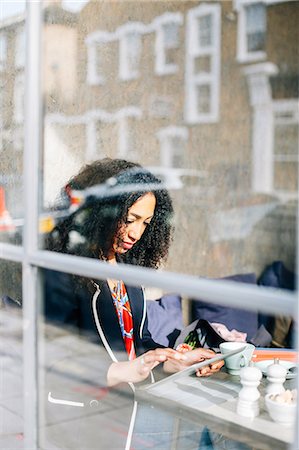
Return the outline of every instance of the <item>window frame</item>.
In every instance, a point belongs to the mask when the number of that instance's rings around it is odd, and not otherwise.
[[[185,79],[185,107],[184,114],[185,120],[188,124],[211,123],[215,123],[219,121],[220,99],[220,75],[221,53],[221,4],[202,4],[197,7],[189,10],[187,14],[186,31],[186,56]],[[211,32],[214,37],[214,46],[199,48],[195,47],[194,42],[197,34],[196,25],[197,19],[207,15],[213,15],[213,24]],[[208,85],[210,88],[210,111],[206,113],[199,112],[196,105],[197,99],[196,91],[198,87]],[[211,71],[195,74],[195,59],[202,56],[209,56],[211,63]]]
[[[174,13],[167,12],[158,17],[154,20],[152,25],[155,30],[155,73],[160,76],[170,75],[178,72],[179,68],[178,64],[170,64],[166,62],[166,52],[168,49],[165,45],[165,31],[163,27],[169,24],[173,24],[177,25],[178,29],[178,40],[179,38],[179,28],[183,23],[184,19],[182,14],[178,12]],[[170,49],[177,49],[180,47],[174,46]]]
[[[189,136],[189,131],[187,127],[175,126],[167,126],[169,127],[161,128],[156,134],[160,144],[160,159],[162,167],[175,167],[173,163],[175,151],[171,144],[171,140],[177,137],[182,141],[187,143]],[[184,159],[184,153],[180,156]]]
[[[251,6],[256,4],[260,4],[264,5],[265,9],[265,37],[267,34],[267,0],[235,0],[235,8],[238,14],[237,33],[237,60],[239,63],[256,62],[265,60],[267,56],[266,51],[249,51],[247,45],[247,38],[246,15],[246,7]]]
[[[275,140],[275,125],[298,125],[299,121],[299,110],[298,99],[289,99],[287,100],[273,100],[273,126],[274,130],[273,145],[275,145],[274,138]],[[273,174],[276,172],[274,170],[276,162],[293,162],[298,164],[299,160],[298,154],[293,156],[291,155],[288,157],[282,154],[275,154],[274,149],[273,150]],[[294,192],[286,190],[275,189],[275,181],[273,176],[273,192],[280,198],[284,201],[297,198],[297,191]],[[291,113],[291,117],[279,117],[279,113]]]
[[[116,151],[118,157],[124,157],[128,154],[130,154],[128,132],[129,134],[129,129],[125,119],[129,118],[133,118],[137,120],[142,117],[142,112],[140,108],[133,106],[128,106],[112,112],[109,112],[100,108],[86,111],[84,114],[76,116],[69,116],[62,114],[49,114],[44,118],[48,125],[54,124],[69,125],[85,125],[86,141],[86,148],[85,157],[86,162],[99,157],[100,152],[97,152],[96,137],[96,126],[97,122],[118,124],[118,145]]]
[[[119,79],[126,81],[133,80],[138,78],[140,74],[140,63],[142,54],[142,50],[143,46],[142,39],[143,34],[146,32],[146,28],[143,23],[139,22],[128,22],[121,26],[117,30],[117,34],[119,37]],[[140,46],[138,58],[138,67],[133,71],[130,67],[128,52],[129,54],[129,45],[127,37],[132,33],[137,34],[140,41],[139,46]]]
[[[25,325],[23,331],[24,389],[24,448],[38,450],[39,418],[39,359],[41,358],[39,340],[39,327],[38,318],[40,291],[40,268],[47,268],[89,277],[119,278],[133,285],[141,284],[156,286],[166,290],[170,285],[173,290],[195,298],[201,291],[201,297],[207,301],[238,307],[245,302],[249,309],[282,314],[298,315],[297,304],[297,294],[279,290],[265,289],[255,286],[225,281],[214,281],[186,275],[135,267],[120,264],[116,266],[92,259],[60,254],[38,249],[38,221],[40,158],[40,150],[42,146],[42,130],[43,126],[41,82],[41,2],[27,2],[26,41],[25,116],[24,184],[24,222],[23,245],[19,246],[0,242],[0,257],[5,260],[21,263],[23,276],[23,320]]]
[[[105,84],[106,80],[104,75],[99,73],[97,66],[97,53],[100,46],[111,42],[115,40],[115,34],[104,31],[96,31],[87,36],[85,43],[87,47],[87,66],[86,81],[88,85],[101,85]]]

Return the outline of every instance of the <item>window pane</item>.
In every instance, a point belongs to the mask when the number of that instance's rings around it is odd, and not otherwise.
[[[177,60],[177,50],[175,49],[169,49],[165,51],[165,64],[170,64],[168,65],[175,64]]]
[[[265,33],[263,32],[256,32],[254,33],[248,33],[247,36],[247,45],[248,51],[261,51],[265,49]]]
[[[0,70],[1,70],[5,69],[7,56],[7,38],[6,34],[2,33],[4,34],[0,34]]]
[[[208,113],[210,110],[210,86],[208,85],[199,85],[197,88],[197,109],[199,114],[202,113]]]
[[[0,260],[1,267],[0,274],[0,320],[1,324],[0,335],[0,376],[1,380],[0,387],[0,414],[1,418],[0,441],[1,448],[6,448],[23,449],[23,394],[24,390],[23,381],[23,348],[22,344],[23,322],[23,317],[21,308],[22,296],[22,270],[20,264],[9,262],[4,260]]]
[[[164,40],[164,44],[165,48],[175,48],[178,46],[179,42],[179,25],[175,23],[168,23],[164,25],[163,24]]]
[[[247,30],[248,32],[259,31],[265,31],[266,21],[266,9],[264,4],[260,3],[256,3],[256,4],[246,6],[245,10],[246,12],[246,18]]]
[[[125,38],[126,39],[126,43],[127,55],[128,61],[127,62],[129,71],[137,71],[139,70],[139,66],[141,53],[141,37],[139,33],[133,33],[128,33]]]
[[[293,158],[298,159],[298,155],[299,133],[297,124],[293,124],[276,124],[275,127],[275,137],[274,135],[275,145],[274,149],[276,155],[295,157]],[[288,137],[286,140],[286,134]]]
[[[63,26],[69,39],[65,42],[66,50],[73,49],[69,54],[78,70],[70,80],[69,100],[65,98],[65,91],[58,88],[63,79],[62,75],[57,76],[54,86],[51,72],[45,72],[44,87],[46,93],[50,82],[53,89],[45,97],[45,121],[43,167],[44,205],[40,208],[46,213],[60,205],[60,193],[72,176],[76,176],[85,163],[104,157],[129,159],[146,167],[155,168],[155,174],[164,180],[165,175],[160,167],[164,162],[163,151],[157,133],[166,126],[186,127],[188,132],[182,158],[174,150],[171,165],[181,169],[181,173],[169,172],[170,192],[175,212],[174,216],[175,234],[166,265],[167,269],[196,275],[213,276],[235,273],[250,269],[259,275],[269,260],[279,259],[283,239],[267,228],[267,219],[276,203],[265,198],[263,191],[255,192],[251,184],[254,169],[253,154],[254,131],[251,126],[254,122],[254,113],[248,102],[248,92],[239,81],[241,67],[223,62],[221,73],[221,85],[226,86],[221,95],[221,116],[216,123],[185,124],[183,108],[186,92],[182,87],[182,75],[187,63],[185,52],[186,43],[183,39],[175,59],[181,73],[164,76],[158,80],[151,67],[156,36],[150,31],[143,36],[142,59],[148,70],[136,80],[121,80],[112,68],[119,63],[119,45],[118,30],[129,22],[141,20],[129,2],[124,5],[117,2],[114,9],[104,2],[98,5],[90,2],[76,15],[77,25],[70,27],[67,19]],[[113,41],[102,44],[111,50],[102,54],[103,71],[109,75],[104,85],[90,86],[86,81],[87,60],[82,56],[87,50],[86,40],[90,34],[98,32],[108,35]],[[194,99],[197,113],[205,119],[212,109],[212,90],[210,81],[201,80],[211,69],[211,55],[196,58],[197,69],[194,78]],[[287,127],[280,130],[275,124],[275,141],[279,139],[269,154],[280,154],[277,149],[293,147],[293,129]],[[200,15],[200,29],[209,30],[211,35],[213,30],[212,13]],[[189,244],[185,263],[175,256],[184,250],[183,235],[192,236],[193,245]],[[265,160],[263,170],[273,174],[275,162]],[[152,3],[148,7],[153,17],[159,17],[163,13]],[[295,268],[294,252],[283,262],[291,269]],[[191,9],[184,1],[178,11],[185,17]],[[288,248],[294,247],[296,232],[294,228],[289,236]],[[47,33],[46,42],[51,40],[51,48],[55,48],[55,34]],[[68,215],[72,199],[66,197],[64,214]],[[76,34],[82,44],[77,53],[73,44]],[[163,105],[163,111],[153,111],[153,98],[157,104]],[[117,20],[112,27],[110,22],[112,11],[117,11]],[[263,258],[259,250],[264,242],[272,242],[263,253]],[[182,27],[182,38],[186,39],[187,32],[186,25]],[[85,29],[92,16],[93,26]],[[162,8],[164,13],[169,12],[166,3]],[[45,24],[46,30],[51,30],[51,25]],[[132,43],[137,42],[133,32]],[[45,52],[44,61],[49,59]],[[273,185],[270,192],[276,192]],[[295,55],[295,43],[292,48]]]
[[[298,163],[292,162],[288,162],[284,161],[275,163],[274,179],[274,184],[275,188],[283,190],[297,192],[298,186]]]
[[[107,392],[106,376],[111,364],[111,355],[103,348],[94,314],[95,285],[78,285],[78,278],[59,271],[75,269],[77,263],[83,271],[94,263],[98,269],[96,279],[100,289],[107,292],[108,327],[115,331],[120,358],[128,362],[121,331],[125,321],[113,303],[113,295],[104,277],[103,270],[123,270],[124,278],[132,271],[137,284],[141,285],[139,268],[157,268],[156,272],[146,271],[146,296],[153,299],[172,296],[171,306],[179,305],[179,312],[159,305],[158,315],[151,318],[151,331],[159,344],[174,346],[183,327],[202,319],[225,326],[226,339],[239,337],[251,340],[263,324],[269,338],[256,346],[294,351],[294,319],[281,300],[281,317],[261,311],[267,301],[250,310],[261,284],[286,290],[290,296],[295,289],[297,238],[297,182],[288,161],[279,160],[281,156],[294,156],[295,132],[290,123],[281,128],[272,99],[269,75],[259,66],[257,75],[249,80],[241,63],[231,60],[238,33],[224,2],[128,2],[88,2],[75,12],[65,11],[65,3],[48,5],[43,28],[43,115],[40,208],[41,213],[40,248],[50,250],[57,272],[43,273],[45,322],[40,318],[46,365],[42,366],[40,447],[44,449],[61,448],[126,448],[118,443],[127,435],[132,397],[123,396],[122,387]],[[236,403],[241,384],[232,384],[225,369],[205,380],[190,376],[168,389],[182,394],[179,400],[185,422],[176,423],[177,408],[163,398],[164,393],[147,397],[145,407],[153,406],[160,428],[157,436],[144,436],[149,419],[136,422],[143,435],[134,435],[134,448],[145,446],[167,448],[159,441],[162,425],[179,431],[171,446],[201,448],[210,439],[222,446],[218,432],[227,440],[248,441],[251,447],[283,447],[288,437],[282,434],[261,404],[260,423],[265,420],[271,432],[260,435],[252,423],[240,434],[240,419],[226,421],[229,405],[217,397],[217,405],[208,395],[209,383],[216,383],[217,392],[223,388],[222,379],[228,382],[224,397]],[[196,281],[237,277],[238,295],[233,307],[224,289],[211,300],[200,286],[192,295],[183,294],[184,275],[193,275]],[[286,83],[298,50],[296,40],[283,38],[271,46],[269,60],[285,66]],[[273,27],[277,33],[266,37],[271,40],[282,31],[297,30],[289,21],[293,15],[290,2],[285,2],[285,13]],[[157,47],[165,37],[161,66],[175,64],[177,70],[156,72]],[[173,282],[161,292],[149,276],[165,277],[174,272]],[[100,53],[93,60],[94,80],[89,78],[90,58],[89,45],[93,38]],[[143,301],[129,293],[127,298],[138,300],[137,311],[132,308],[133,324],[139,324]],[[172,12],[181,19],[179,31],[172,23],[163,27]],[[209,419],[206,410],[211,407],[222,411],[221,419]],[[259,26],[246,31],[259,41],[265,30]],[[242,281],[257,291],[247,296],[242,291]],[[252,101],[269,99],[265,111]],[[145,200],[151,205],[149,213],[138,210]],[[61,267],[58,258],[76,257]],[[139,70],[138,77],[130,77],[130,71]],[[186,121],[186,110],[196,119]],[[192,405],[192,389],[198,394]],[[256,188],[254,181],[256,173],[260,184]],[[76,256],[90,258],[82,263]],[[120,281],[115,274],[110,282]],[[196,309],[195,298],[202,303]],[[203,410],[195,412],[194,404]]]
[[[207,15],[198,18],[198,41],[199,47],[206,47],[212,45],[212,38],[213,40],[212,33],[212,15]]]
[[[194,69],[195,74],[202,73],[210,73],[211,71],[211,56],[202,56],[197,58],[196,58],[194,62],[195,62],[195,71]]]
[[[96,142],[98,143],[97,150],[94,155],[94,157],[98,158],[107,154],[108,148],[112,148],[110,146],[117,149],[118,135],[118,124],[108,123],[104,123],[98,122],[96,129],[97,132],[96,137]]]
[[[5,4],[1,13],[7,19],[1,27],[0,55],[0,241],[12,244],[20,244],[22,236],[23,214],[23,203],[22,194],[23,190],[22,177],[24,137],[24,93],[25,71],[25,47],[24,15],[18,15],[17,23],[10,24],[11,17]]]
[[[247,41],[247,47],[248,51],[260,51],[265,50],[266,24],[266,9],[264,4],[256,4],[250,5],[245,7],[246,15],[246,19]]]
[[[139,354],[141,343],[136,332],[133,343],[129,340],[125,322],[118,318],[130,310],[134,319],[135,330],[143,325],[144,337],[141,345],[158,345],[176,347],[180,344],[210,348],[217,348],[223,340],[223,332],[232,339],[238,337],[239,343],[248,338],[264,344],[273,338],[274,347],[286,346],[292,349],[294,336],[292,318],[268,315],[244,309],[229,308],[222,304],[210,304],[200,297],[184,298],[170,287],[162,290],[150,285],[146,290],[147,323],[142,325],[143,294],[140,287],[132,287],[127,283],[119,288],[121,282],[85,279],[57,271],[45,270],[43,274],[45,320],[42,325],[45,364],[41,367],[43,384],[41,395],[41,419],[40,442],[42,448],[91,448],[95,441],[100,448],[123,448],[127,439],[133,404],[133,397],[129,386],[125,384],[119,385],[117,389],[107,389],[107,376],[110,381],[112,360],[127,362],[131,349]],[[218,445],[240,447],[242,442],[250,445],[252,449],[255,441],[254,433],[267,416],[265,409],[260,410],[264,417],[256,419],[251,428],[238,423],[237,404],[241,385],[238,377],[227,373],[230,367],[226,366],[212,377],[197,378],[192,374],[183,374],[174,382],[169,381],[161,388],[154,384],[143,391],[144,384],[136,384],[136,396],[139,400],[132,438],[132,447],[137,448],[151,445],[163,447],[176,444],[183,449],[192,442],[193,447],[211,441]],[[281,438],[281,432],[274,422],[268,422],[269,431],[264,442],[276,446]],[[255,274],[244,274],[230,278],[230,282],[256,284]],[[161,365],[154,370],[153,376],[161,380],[166,375]],[[285,363],[287,367],[293,367],[295,354],[291,349],[287,352],[289,359]],[[274,334],[256,335],[261,323]],[[126,294],[125,311],[119,306],[118,295]],[[258,389],[263,396],[268,382],[264,376]],[[285,388],[292,389],[295,385],[295,378],[286,380]],[[231,332],[216,323],[220,316]],[[255,349],[255,358],[259,361],[264,350]],[[265,272],[260,282],[266,284],[269,273]],[[217,414],[221,414],[221,423],[212,421],[217,418]],[[173,401],[179,402],[180,410],[173,406]],[[125,377],[125,371],[120,371],[117,376]],[[187,328],[185,322],[194,324]]]
[[[15,46],[15,63],[16,67],[21,68],[25,66],[25,41],[26,43],[25,36],[25,31],[23,27],[18,30],[16,37]]]

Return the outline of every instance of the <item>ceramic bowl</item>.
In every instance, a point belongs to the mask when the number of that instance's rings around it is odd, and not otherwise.
[[[297,404],[295,403],[290,404],[286,403],[280,403],[272,399],[273,395],[274,394],[266,394],[265,399],[265,403],[269,414],[273,421],[286,426],[291,426],[294,424],[296,417],[296,412]]]

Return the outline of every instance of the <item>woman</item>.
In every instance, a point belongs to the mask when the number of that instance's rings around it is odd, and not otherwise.
[[[145,267],[156,268],[166,258],[171,240],[173,209],[170,197],[159,179],[137,164],[123,160],[114,160],[106,158],[85,166],[66,186],[63,197],[71,203],[76,202],[77,208],[68,216],[59,222],[49,238],[48,248],[56,251],[99,259],[113,265],[121,262]],[[121,280],[109,279],[105,281],[84,279],[47,270],[45,279],[46,285],[46,296],[45,311],[47,318],[73,326],[93,341],[103,345],[107,353],[104,373],[106,378],[102,383],[110,388],[123,389],[124,384],[154,381],[153,369],[163,362],[163,372],[170,373],[178,371],[193,363],[213,356],[214,352],[204,349],[196,349],[184,354],[172,349],[164,348],[153,341],[147,327],[145,300],[142,288],[128,286]],[[197,375],[209,375],[219,370],[224,363],[220,362],[202,369]]]

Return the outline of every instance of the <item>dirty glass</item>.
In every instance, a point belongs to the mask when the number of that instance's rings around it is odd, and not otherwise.
[[[239,394],[241,386],[239,373],[226,362],[220,371],[209,377],[196,377],[194,369],[189,372],[183,371],[175,378],[169,373],[166,365],[161,363],[152,370],[152,385],[149,379],[134,383],[134,396],[131,385],[120,383],[112,388],[107,386],[107,380],[111,379],[110,368],[115,362],[119,365],[118,378],[125,377],[128,360],[127,344],[118,336],[117,305],[117,289],[112,287],[115,280],[90,279],[52,270],[46,270],[42,272],[44,300],[42,327],[43,335],[43,352],[40,362],[42,370],[40,396],[41,411],[40,434],[40,445],[42,449],[63,448],[92,448],[95,444],[101,448],[158,448],[169,449],[174,447],[182,449],[211,448],[211,443],[220,449],[224,445],[239,449],[285,446],[292,438],[292,429],[288,428],[282,438],[281,431],[274,422],[269,421],[267,407],[260,401],[259,417],[249,427],[245,422],[239,423]],[[210,312],[210,322],[206,321],[208,305],[201,300],[172,293],[171,286],[163,290],[149,285],[143,293],[141,288],[126,283],[125,288],[130,300],[130,305],[134,318],[135,341],[133,345],[138,357],[128,364],[143,365],[140,350],[152,345],[179,348],[188,346],[192,349],[201,348],[218,351],[221,343],[237,337],[236,330],[225,336],[220,324],[214,323]],[[238,341],[229,343],[243,346],[245,338],[251,345],[249,357],[254,357],[256,367],[260,368],[259,392],[262,399],[270,386],[266,378],[267,367],[273,364],[273,359],[262,360],[266,350],[273,358],[274,350],[259,347],[272,344],[270,335],[262,335],[259,324],[280,319],[272,315],[262,315],[244,308],[229,310],[229,320],[231,324],[243,330],[243,336],[238,331]],[[296,386],[295,374],[288,369],[295,368],[295,351],[285,353],[289,359],[281,362],[281,369],[288,373],[285,387],[291,390]],[[147,319],[145,323],[141,320],[143,307],[147,307]],[[257,431],[264,422],[264,433],[257,438]],[[143,334],[142,345],[137,335],[137,329]],[[185,305],[190,305],[190,310],[186,312]],[[246,281],[251,282],[250,276]]]
[[[0,242],[20,244],[22,240],[23,217],[24,213],[22,195],[23,189],[22,176],[24,141],[24,122],[25,44],[26,39],[25,28],[25,6],[23,2],[12,4],[4,1],[1,5],[0,18],[0,115],[0,188]]]
[[[73,211],[75,200],[66,195],[65,186],[84,164],[106,157],[126,159],[153,169],[170,189],[174,207],[174,234],[169,257],[165,264],[166,270],[206,277],[221,277],[241,273],[254,273],[258,279],[265,269],[277,260],[290,272],[295,271],[298,158],[298,109],[295,73],[298,56],[297,33],[294,16],[298,15],[298,2],[267,6],[260,2],[251,6],[243,2],[121,2],[83,2],[76,10],[51,2],[44,10],[43,93],[44,99],[43,180],[42,207],[47,217],[47,211],[56,210],[43,228],[46,233],[52,229],[60,209]],[[249,32],[259,34],[263,28],[265,35],[265,58],[249,64],[236,63],[236,47],[238,40],[247,39]],[[285,29],[282,40],[277,40],[277,27]],[[246,28],[237,31],[242,17],[246,18]],[[59,37],[61,32],[64,38],[62,43]],[[42,240],[45,247],[48,239]],[[279,14],[283,10],[283,20]]]
[[[290,293],[295,291],[298,169],[298,80],[297,76],[298,34],[295,18],[299,16],[298,1],[274,4],[237,2],[141,2],[134,1],[98,2],[82,2],[76,10],[54,2],[43,10],[43,87],[44,109],[42,208],[50,214],[49,229],[40,236],[41,248],[110,261],[103,239],[112,244],[118,229],[130,229],[130,198],[139,198],[143,195],[133,183],[126,184],[117,171],[100,172],[89,182],[77,176],[79,169],[104,158],[123,159],[142,165],[137,171],[149,170],[162,181],[158,188],[168,189],[175,213],[169,219],[174,229],[168,255],[162,262],[163,270],[218,281],[227,280],[243,285],[280,288]],[[183,300],[184,327],[198,319],[215,324],[217,334],[223,332],[226,339],[253,340],[257,347],[295,350],[296,325],[291,314],[270,315],[262,310],[247,309],[241,292],[238,307],[225,306],[221,297],[212,304],[199,292]],[[149,261],[134,254],[135,241],[120,237],[123,253],[117,261],[131,265],[148,265]],[[167,238],[157,233],[155,244],[164,249]],[[253,433],[247,442],[256,447],[259,441]],[[143,235],[144,240],[155,226],[154,219]],[[118,202],[123,204],[122,216],[116,212]],[[76,314],[83,318],[84,314],[77,305]],[[165,294],[181,295],[170,288]],[[146,253],[153,254],[153,241]],[[276,444],[264,438],[267,446]],[[228,425],[224,423],[222,431],[227,432]],[[151,188],[158,200],[156,187]],[[125,188],[127,194],[116,192]],[[73,320],[72,311],[67,318]]]
[[[291,391],[297,383],[293,368],[296,361],[296,317],[289,303],[271,313],[271,298],[289,299],[296,290],[298,182],[298,2],[198,1],[92,1],[46,0],[41,4],[41,130],[31,122],[31,132],[41,134],[38,175],[39,249],[24,258],[23,268],[38,268],[39,289],[32,303],[40,334],[34,348],[24,348],[24,355],[37,355],[38,371],[36,424],[38,436],[37,448],[128,448],[131,441],[133,448],[222,448],[286,448],[296,442],[293,427],[279,426],[270,417],[264,402],[267,385],[265,361],[279,359],[289,375],[284,387]],[[0,218],[0,254],[8,258],[1,260],[1,332],[4,344],[1,371],[4,381],[1,393],[3,418],[2,446],[23,447],[22,414],[17,412],[16,403],[22,400],[22,361],[19,351],[22,341],[22,295],[21,264],[9,260],[13,251],[6,244],[22,244],[24,212],[23,205],[24,98],[26,55],[24,2],[3,2],[0,30],[0,103],[1,107]],[[261,370],[259,416],[240,430],[236,416],[240,378],[227,373],[227,365],[211,377],[195,378],[194,371],[161,385],[150,385],[151,377],[130,387],[127,378],[110,389],[106,382],[111,363],[128,362],[119,304],[112,299],[123,287],[117,274],[103,280],[106,267],[118,270],[121,264],[107,265],[114,245],[121,245],[115,260],[125,266],[124,278],[136,275],[133,294],[126,280],[135,330],[137,358],[130,362],[143,367],[140,330],[148,326],[156,343],[152,348],[194,344],[218,352],[222,341],[251,342],[257,347],[252,359]],[[146,217],[141,235],[125,240],[120,232],[131,227],[130,209],[147,192],[155,193],[155,217]],[[129,161],[129,174],[110,168],[89,180],[75,179],[80,169],[105,158]],[[79,256],[101,261],[98,277],[71,275],[88,263]],[[157,282],[139,283],[139,266],[157,268]],[[227,295],[214,287],[225,281],[235,287],[234,303]],[[203,282],[202,286],[186,296],[187,280]],[[104,318],[98,313],[98,300],[105,291]],[[102,320],[118,336],[107,336],[101,330]],[[160,275],[174,274],[174,283],[162,283]],[[155,380],[166,377],[161,364],[154,372]],[[267,293],[259,307],[255,301],[262,291]],[[147,298],[148,325],[143,307],[143,299]],[[150,190],[139,182],[151,178]],[[144,297],[139,285],[146,284]],[[206,290],[204,282],[213,281]]]
[[[6,448],[23,449],[23,433],[24,429],[23,420],[23,394],[24,390],[23,377],[23,324],[22,301],[22,269],[20,264],[1,259],[0,262],[0,363],[0,418],[1,422],[0,441],[0,448]]]
[[[23,2],[9,2],[3,1],[0,8],[0,245],[21,245],[24,220],[23,195],[23,177],[24,123],[25,44],[26,40],[25,28],[25,6]],[[22,263],[8,260],[1,247],[0,272],[0,403],[0,448],[7,448],[22,449],[24,443],[23,398],[24,391],[23,362],[23,322],[22,299]]]

